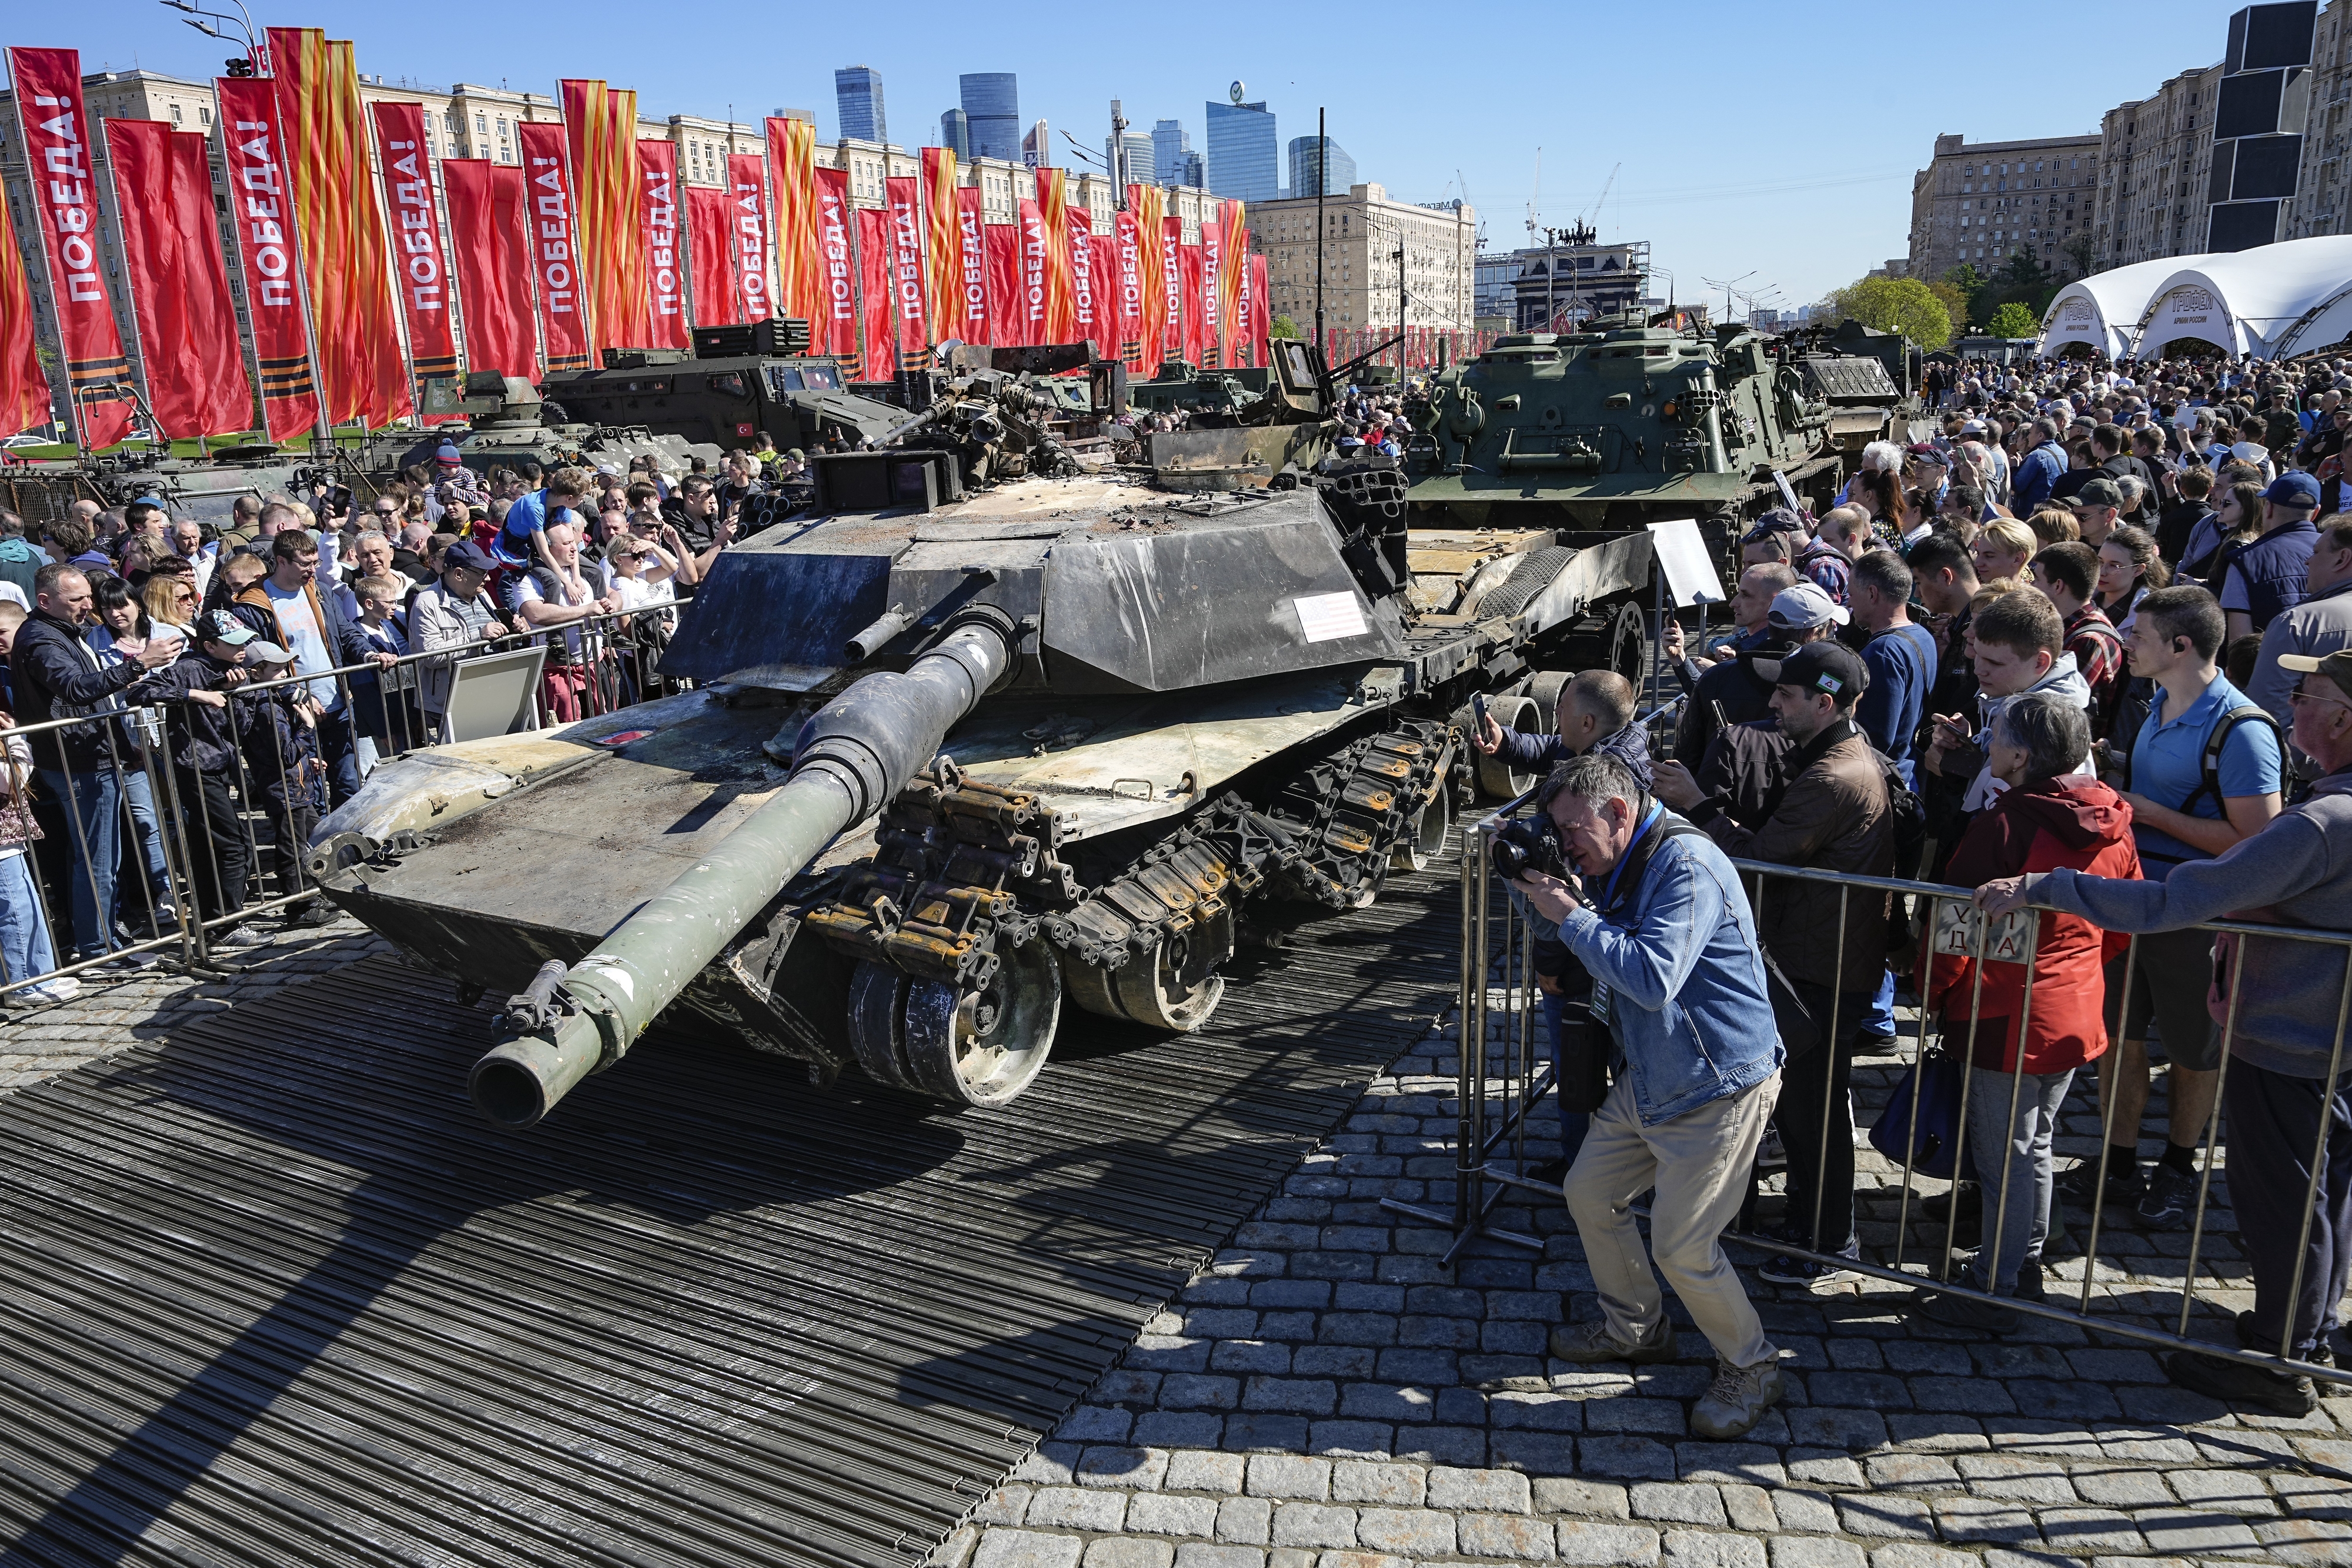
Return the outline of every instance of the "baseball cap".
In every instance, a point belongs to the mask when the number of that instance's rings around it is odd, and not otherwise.
[[[1801,581],[1776,595],[1768,612],[1768,624],[1779,631],[1809,631],[1824,624],[1846,624],[1851,618],[1847,610],[1836,603],[1827,591],[1811,581]]]
[[[256,640],[257,633],[227,609],[217,609],[206,613],[203,619],[203,635],[208,640],[233,646],[242,646]]]
[[[247,650],[248,662],[260,664],[292,664],[295,656],[289,651],[277,643],[264,640],[251,642]]]
[[[2275,478],[2264,490],[2263,498],[2276,505],[2308,509],[2317,507],[2321,502],[2320,486],[2313,476],[2301,472],[2291,472]]]
[[[2323,656],[2281,653],[2277,660],[2282,668],[2303,674],[2318,673],[2333,682],[2346,696],[2352,697],[2352,649],[2340,649]]]
[[[489,553],[468,538],[451,544],[444,557],[444,570],[455,567],[488,573],[495,570],[498,563]]]
[[[1780,661],[1775,684],[1822,692],[1840,700],[1840,706],[1850,706],[1851,698],[1859,695],[1868,684],[1867,667],[1857,653],[1832,639],[1803,644]]]
[[[2072,508],[2096,507],[2121,508],[2124,497],[2119,486],[2111,479],[2099,478],[2085,483],[2067,503]]]
[[[1906,448],[1906,456],[1912,461],[1939,466],[1949,466],[1949,457],[1941,450],[1928,443],[1915,443]]]

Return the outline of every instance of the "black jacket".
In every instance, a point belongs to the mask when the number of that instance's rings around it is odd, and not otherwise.
[[[227,773],[234,766],[236,748],[234,721],[229,707],[188,702],[167,714],[166,737],[172,763],[184,769],[203,773]],[[217,688],[223,685],[222,676],[227,667],[199,647],[185,653],[168,671],[192,688]]]
[[[10,661],[11,685],[16,721],[26,726],[80,715],[119,693],[132,704],[160,700],[178,694],[176,684],[157,680],[136,661],[101,667],[72,624],[38,609],[18,628]],[[28,737],[37,768],[57,768],[61,738],[67,765],[75,771],[95,770],[108,763],[104,726],[93,724]]]

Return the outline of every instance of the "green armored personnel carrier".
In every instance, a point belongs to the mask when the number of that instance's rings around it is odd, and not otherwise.
[[[1831,411],[1768,339],[1740,325],[1707,331],[1624,322],[1584,333],[1505,335],[1482,355],[1435,373],[1404,459],[1415,517],[1468,526],[1551,527],[1570,543],[1595,542],[1655,520],[1690,517],[1716,542],[1736,535],[1738,522],[1780,502],[1782,480],[1800,497],[1824,503],[1842,479],[1840,455],[1830,437]]]
[[[484,474],[528,461],[547,469],[564,465],[625,465],[638,455],[659,455],[672,469],[683,471],[689,457],[699,456],[714,467],[723,455],[720,446],[672,434],[657,434],[643,425],[613,425],[575,421],[527,382],[488,371],[426,381],[425,415],[462,414],[465,423],[430,425],[423,433],[389,431],[372,436],[360,461],[369,476],[380,481],[412,465],[432,465],[441,444],[454,445],[466,467]]]
[[[318,830],[310,862],[333,901],[465,989],[509,995],[504,1036],[472,1071],[473,1100],[496,1123],[530,1125],[587,1072],[615,1068],[656,1017],[673,1009],[826,1082],[850,1069],[953,1106],[1003,1104],[1033,1082],[1074,1010],[1180,1032],[1201,1027],[1221,1001],[1223,963],[1244,939],[1375,899],[1391,868],[1426,861],[1476,774],[1461,737],[1475,694],[1514,728],[1549,727],[1550,693],[1584,647],[1634,660],[1652,546],[1640,532],[1578,549],[1548,530],[1407,530],[1402,475],[1386,466],[1218,494],[1173,495],[1103,476],[1019,479],[967,495],[955,453],[908,447],[817,457],[817,507],[728,549],[688,606],[661,667],[697,687],[559,730],[464,741],[389,759]]]
[[[357,472],[343,453],[323,462],[267,444],[219,449],[204,458],[184,458],[126,449],[85,459],[12,463],[0,469],[0,502],[35,526],[63,518],[75,502],[87,499],[111,509],[149,496],[161,499],[171,513],[226,528],[238,498],[287,494],[308,497],[322,484],[330,489],[352,483]]]

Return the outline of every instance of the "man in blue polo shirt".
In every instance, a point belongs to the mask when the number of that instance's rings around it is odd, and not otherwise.
[[[2134,833],[2146,878],[2163,881],[2179,864],[2215,858],[2267,824],[2280,811],[2284,756],[2276,725],[2216,668],[2225,632],[2222,612],[2204,589],[2183,586],[2153,591],[2142,601],[2127,643],[2131,672],[2157,682],[2161,696],[2136,736],[2122,790],[2134,810]],[[2218,1084],[2221,1037],[2206,1009],[2211,935],[2188,930],[2143,936],[2133,953],[2110,962],[2107,971],[2107,1029],[2121,1044],[2101,1062],[2102,1093],[2114,1096],[2113,1145],[2108,1153],[2108,1204],[2135,1203],[2143,1226],[2158,1230],[2186,1228],[2198,1186],[2195,1154],[2212,1112]],[[2147,1027],[2152,1018],[2169,1060],[2168,1145],[2144,1184],[2138,1168],[2137,1137],[2148,1091]],[[2064,1184],[2067,1197],[2088,1203],[2097,1162],[2085,1161]],[[2217,732],[2222,732],[2218,755],[2207,761]],[[2131,969],[2128,998],[2124,993],[2126,964]]]

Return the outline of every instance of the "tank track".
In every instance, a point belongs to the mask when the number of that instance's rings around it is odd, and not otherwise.
[[[1036,796],[965,779],[944,756],[907,786],[881,815],[874,858],[855,868],[832,901],[810,912],[806,924],[844,955],[966,991],[986,988],[1009,953],[1042,935],[1061,961],[1072,1001],[1092,1012],[1165,1022],[1160,1011],[1134,994],[1130,965],[1150,972],[1174,951],[1185,956],[1172,969],[1202,981],[1233,949],[1237,902],[1255,895],[1301,899],[1336,911],[1363,907],[1376,896],[1393,857],[1451,787],[1460,754],[1457,733],[1444,720],[1411,720],[1347,743],[1298,770],[1262,810],[1231,790],[1206,803],[1172,831],[1149,845],[1131,868],[1088,891],[1061,856],[1061,817]],[[895,1063],[876,1062],[885,1082],[905,1077]]]

